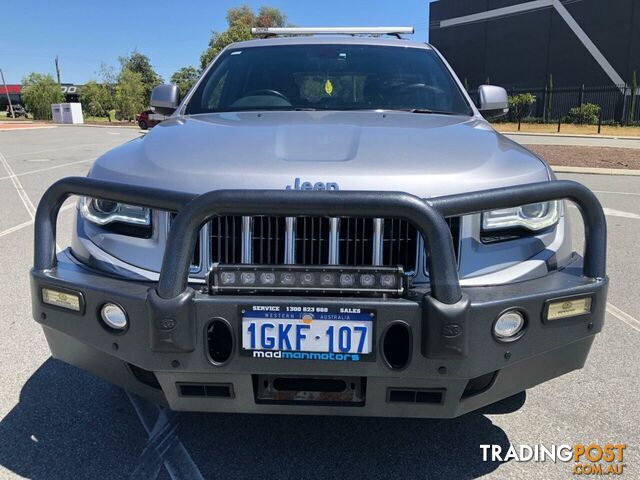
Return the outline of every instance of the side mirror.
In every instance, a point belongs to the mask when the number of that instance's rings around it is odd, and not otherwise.
[[[150,101],[150,105],[154,108],[157,113],[165,115],[170,115],[175,111],[179,104],[179,100],[180,96],[179,89],[176,85],[163,84],[155,87],[152,91]]]
[[[507,114],[509,110],[508,97],[506,90],[501,87],[490,85],[481,85],[478,89],[478,95],[479,103],[478,108],[481,114],[486,118],[495,118],[503,116]]]

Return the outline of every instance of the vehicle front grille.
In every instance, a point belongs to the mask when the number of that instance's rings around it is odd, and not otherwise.
[[[391,266],[401,266],[408,272],[418,272],[418,250],[422,244],[416,229],[413,225],[403,220],[391,218],[380,219],[353,217],[338,218],[320,217],[303,217],[291,218],[268,216],[220,216],[213,219],[203,229],[194,257],[193,266],[204,266],[204,272],[214,263],[233,264],[279,265],[284,264],[364,266],[368,265]],[[448,219],[457,250],[459,231],[458,218]]]

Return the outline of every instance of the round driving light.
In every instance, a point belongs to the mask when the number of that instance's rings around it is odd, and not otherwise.
[[[512,310],[502,314],[497,320],[494,326],[494,333],[497,339],[505,341],[513,340],[523,329],[525,322],[524,316],[518,311]]]
[[[273,285],[275,282],[275,273],[271,272],[264,272],[260,274],[260,282],[265,285]]]
[[[380,283],[383,287],[388,288],[392,288],[396,286],[396,279],[395,275],[391,274],[382,274],[380,277]]]
[[[235,272],[221,272],[220,275],[220,280],[223,285],[230,285],[235,283],[236,281],[236,276]]]
[[[361,285],[366,287],[370,287],[374,286],[375,282],[375,275],[371,274],[362,274],[360,277],[360,281]]]
[[[309,272],[305,272],[300,275],[300,283],[305,286],[310,286],[314,284],[315,282],[315,276],[313,273]]]
[[[295,274],[291,272],[282,272],[280,276],[280,281],[282,285],[294,285],[295,283]]]
[[[125,310],[121,307],[112,303],[106,303],[101,309],[100,313],[102,321],[110,328],[115,330],[122,331],[126,329],[128,325],[128,319]]]
[[[320,282],[322,286],[332,286],[335,284],[336,280],[335,274],[331,273],[322,273],[320,277]]]
[[[340,275],[340,282],[341,286],[346,287],[354,286],[353,285],[355,281],[355,278],[353,274],[347,274],[345,273]]]
[[[242,272],[241,275],[241,283],[244,285],[250,285],[255,283],[256,281],[256,276],[254,272]]]

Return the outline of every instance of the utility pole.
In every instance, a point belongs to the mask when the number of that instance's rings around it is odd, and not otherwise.
[[[2,69],[0,69],[0,77],[2,78],[2,82],[4,86],[11,113],[13,119],[15,119],[15,114],[12,105],[9,92],[5,81]]]
[[[55,66],[56,70],[57,78],[58,85],[61,86],[60,73],[58,57],[57,54],[54,61],[55,62]]]

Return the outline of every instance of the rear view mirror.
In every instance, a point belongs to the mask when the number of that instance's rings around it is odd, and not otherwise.
[[[491,85],[481,85],[478,89],[478,97],[479,101],[478,108],[481,114],[486,118],[495,118],[503,116],[509,112],[508,96],[506,90],[502,87]]]
[[[152,90],[150,102],[151,107],[153,107],[157,113],[168,115],[172,114],[175,111],[179,104],[179,100],[180,96],[179,89],[176,85],[171,85],[165,84],[157,86]]]

